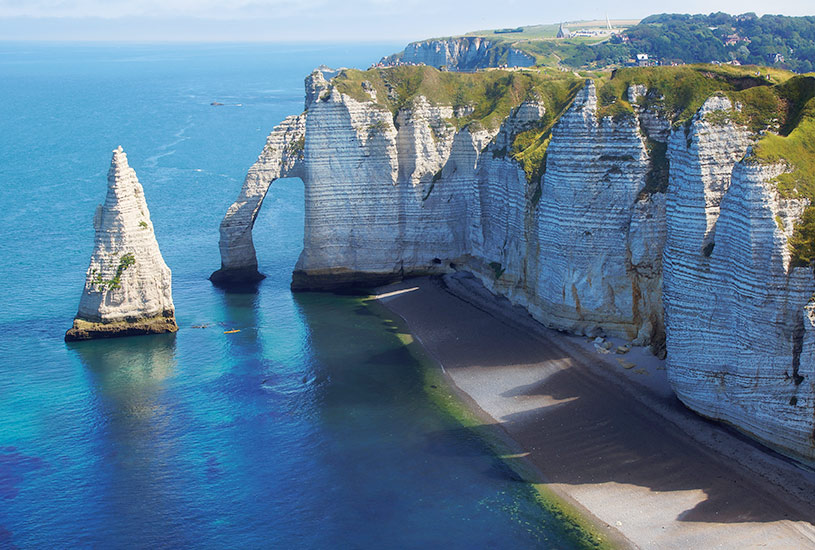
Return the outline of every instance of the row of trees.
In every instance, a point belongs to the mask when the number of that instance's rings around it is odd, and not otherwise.
[[[661,14],[648,17],[625,33],[629,40],[627,45],[634,50],[660,58],[690,62],[701,62],[737,60],[742,63],[763,65],[774,63],[798,72],[811,72],[815,67],[815,16],[793,17],[773,15],[757,16],[753,13],[734,16],[720,12],[706,15]]]
[[[581,44],[562,45],[563,62],[574,67],[620,64],[640,53],[646,53],[655,58],[688,63],[737,60],[743,64],[767,65],[774,64],[802,73],[815,71],[815,16],[793,17],[770,15],[759,17],[752,13],[734,16],[722,12],[706,15],[661,14],[648,17],[625,32],[626,39],[616,35],[608,42],[592,46]]]

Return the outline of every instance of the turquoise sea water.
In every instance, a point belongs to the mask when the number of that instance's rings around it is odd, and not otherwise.
[[[254,230],[261,271],[269,276],[255,292],[229,293],[213,288],[206,277],[219,266],[217,226],[275,123],[302,110],[302,79],[317,64],[365,67],[400,45],[89,45],[0,43],[0,204],[2,208],[0,266],[0,548],[512,548],[573,546],[558,523],[534,502],[532,492],[475,437],[439,409],[423,393],[420,366],[395,337],[393,324],[356,298],[289,292],[290,274],[302,245],[302,183],[287,179],[274,185]],[[67,344],[62,339],[76,310],[93,241],[92,217],[96,203],[103,201],[111,150],[122,144],[143,185],[165,261],[172,268],[178,334]]]

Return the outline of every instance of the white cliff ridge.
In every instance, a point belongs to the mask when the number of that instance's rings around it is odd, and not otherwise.
[[[498,128],[458,121],[476,108],[457,99],[446,104],[418,94],[406,100],[398,96],[399,86],[385,89],[363,80],[355,97],[342,92],[318,70],[307,79],[307,111],[276,128],[221,225],[222,269],[212,276],[231,283],[258,271],[250,230],[269,184],[277,177],[298,176],[305,184],[305,245],[293,273],[292,288],[325,290],[377,284],[413,275],[469,270],[491,290],[526,308],[535,319],[550,327],[579,334],[617,336],[667,357],[668,376],[679,398],[697,413],[727,422],[787,454],[814,463],[815,341],[812,268],[792,268],[789,241],[808,201],[779,196],[774,179],[789,166],[754,161],[748,152],[758,136],[736,122],[739,108],[723,95],[712,95],[688,124],[672,126],[663,94],[633,82],[618,100],[631,106],[630,111],[604,116],[593,81],[575,83],[561,113],[548,112],[543,98],[534,91],[508,112]],[[547,144],[536,173],[522,163],[515,148],[517,136],[551,127],[537,137]]]
[[[114,151],[108,177],[107,193],[105,203],[98,206],[94,218],[95,242],[78,311],[72,327],[65,335],[67,341],[118,336],[172,332],[177,330],[171,291],[171,273],[160,253],[142,188],[121,147]]]
[[[419,41],[408,44],[402,52],[383,58],[380,63],[387,65],[410,64],[423,64],[439,68],[447,68],[451,70],[468,71],[503,65],[511,67],[528,67],[535,64],[534,57],[506,43],[496,42],[480,37],[459,37],[457,38]]]

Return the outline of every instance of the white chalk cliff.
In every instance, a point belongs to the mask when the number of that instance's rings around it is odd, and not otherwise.
[[[220,227],[220,249],[222,261],[221,269],[212,274],[211,279],[216,284],[223,281],[249,283],[262,279],[263,275],[258,272],[255,249],[252,239],[252,228],[267,191],[272,182],[281,177],[301,177],[305,129],[305,115],[287,117],[269,136],[266,144],[257,161],[249,170],[239,196],[230,207]]]
[[[815,461],[815,378],[815,351],[812,347],[811,301],[815,287],[812,267],[791,267],[788,240],[807,203],[803,200],[781,198],[772,179],[788,168],[756,163],[749,154],[751,140],[746,128],[708,121],[709,113],[734,109],[728,99],[716,97],[709,99],[694,118],[688,132],[675,132],[668,147],[671,166],[667,211],[667,240],[664,252],[664,302],[667,328],[668,375],[678,397],[690,408],[711,418],[728,422],[778,450]]]
[[[469,270],[489,288],[523,306],[544,325],[578,334],[619,336],[666,354],[670,381],[684,404],[706,416],[727,422],[785,453],[814,462],[815,302],[810,302],[815,286],[811,268],[791,268],[788,242],[807,202],[780,197],[772,180],[788,166],[759,164],[749,155],[756,136],[716,112],[736,108],[724,97],[712,96],[687,126],[672,127],[662,111],[637,100],[651,93],[644,85],[631,85],[626,93],[635,111],[627,116],[598,116],[597,91],[590,80],[579,90],[554,125],[540,176],[530,177],[509,152],[515,135],[539,124],[547,109],[532,96],[516,107],[496,130],[470,124],[457,129],[455,122],[466,110],[415,96],[394,114],[376,101],[376,91],[369,87],[370,101],[345,95],[318,71],[307,79],[307,111],[276,128],[221,226],[222,274],[258,271],[250,230],[269,184],[277,177],[298,176],[305,184],[305,244],[293,276],[293,289],[329,289],[380,283],[412,275]]]
[[[385,65],[410,64],[422,64],[439,68],[462,71],[469,71],[502,65],[513,67],[529,67],[535,64],[534,57],[504,42],[497,42],[481,37],[455,37],[457,38],[426,40],[408,44],[402,52],[383,58],[380,62]]]
[[[129,167],[125,153],[120,146],[114,151],[108,177],[107,193],[105,203],[98,206],[94,218],[95,242],[78,311],[72,327],[66,332],[65,340],[82,340],[107,337],[172,332],[177,331],[171,288],[171,273],[160,253],[142,188],[133,169]]]

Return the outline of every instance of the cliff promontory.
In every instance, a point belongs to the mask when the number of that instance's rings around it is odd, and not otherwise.
[[[107,193],[105,203],[98,206],[94,218],[95,242],[78,311],[72,327],[65,335],[66,341],[170,332],[177,331],[171,291],[171,273],[160,253],[142,188],[133,169],[129,167],[124,151],[119,147],[114,151],[108,177]]]
[[[704,66],[621,70],[587,80],[560,71],[535,70],[465,74],[402,66],[363,72],[346,70],[329,79],[319,71],[307,78],[307,111],[276,128],[221,225],[222,275],[258,272],[250,230],[267,188],[276,177],[297,176],[305,182],[305,244],[293,276],[293,289],[328,289],[378,283],[413,275],[469,270],[493,291],[524,307],[544,325],[578,334],[618,336],[667,356],[668,376],[680,400],[703,415],[728,422],[782,452],[814,462],[815,401],[812,296],[815,284],[810,263],[815,256],[815,213],[808,207],[815,194],[812,160],[815,78],[775,73],[774,82],[750,69]]]
[[[423,64],[433,67],[459,71],[470,71],[503,65],[511,67],[529,67],[535,64],[535,57],[506,42],[492,40],[476,36],[465,36],[443,39],[434,39],[409,43],[402,52],[384,58],[379,62],[384,65],[413,64]]]

